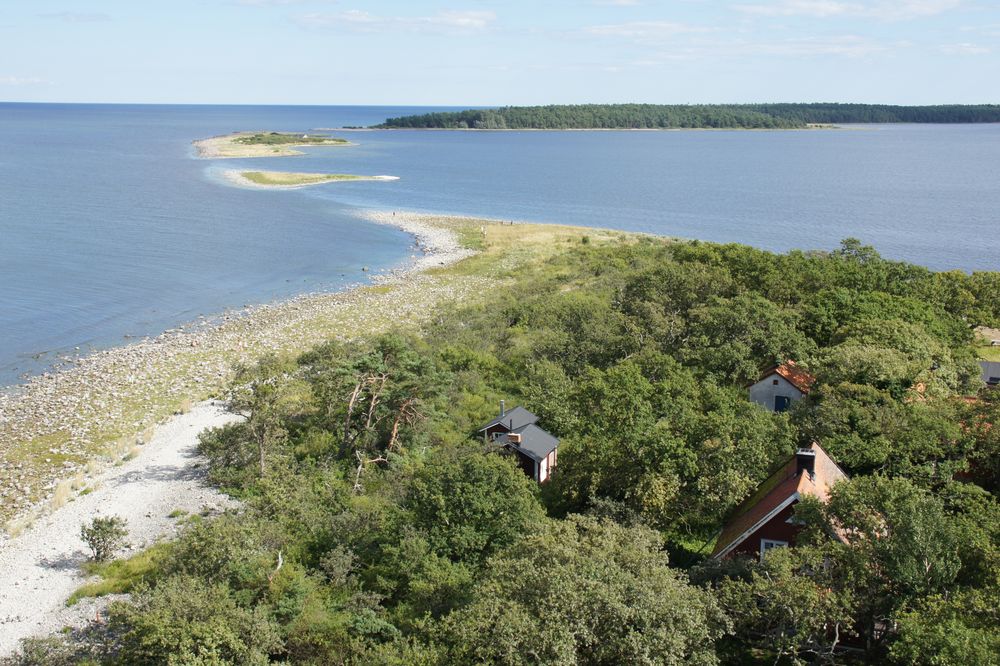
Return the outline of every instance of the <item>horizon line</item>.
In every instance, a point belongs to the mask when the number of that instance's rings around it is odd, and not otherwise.
[[[962,106],[1000,106],[1000,102],[942,102],[915,104],[892,102],[825,101],[801,101],[701,102],[652,102],[630,101],[604,102],[486,103],[453,104],[403,103],[264,103],[242,102],[137,102],[69,101],[14,101],[0,100],[1,105],[130,106],[222,106],[245,107],[392,107],[477,109],[515,107],[641,105],[664,106],[745,106],[767,104],[830,104],[907,107]]]

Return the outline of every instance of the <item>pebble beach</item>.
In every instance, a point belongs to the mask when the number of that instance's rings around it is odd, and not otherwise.
[[[371,277],[371,283],[340,292],[306,294],[284,301],[251,307],[201,320],[128,345],[101,351],[70,361],[63,369],[31,378],[26,384],[0,393],[0,517],[6,524],[8,534],[17,534],[36,518],[50,510],[68,483],[76,490],[84,488],[99,466],[113,463],[152,436],[150,430],[187,404],[220,394],[234,364],[250,362],[264,353],[298,353],[331,338],[349,340],[400,324],[419,323],[434,304],[481,291],[487,278],[464,277],[460,280],[442,280],[426,274],[428,269],[451,265],[474,253],[460,244],[455,233],[448,228],[449,218],[390,212],[363,212],[367,222],[392,225],[414,236],[413,256],[407,265]]]

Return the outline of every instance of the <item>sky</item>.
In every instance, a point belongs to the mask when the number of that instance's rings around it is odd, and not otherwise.
[[[1000,102],[1000,0],[410,0],[0,0],[0,101],[146,103],[492,105],[601,102],[694,103],[825,101],[908,104]]]

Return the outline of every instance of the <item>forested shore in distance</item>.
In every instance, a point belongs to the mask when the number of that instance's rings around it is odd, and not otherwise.
[[[884,258],[852,239],[834,251],[775,254],[744,246],[667,240],[598,230],[462,221],[457,233],[480,253],[432,275],[449,282],[477,275],[495,280],[475,298],[439,303],[418,327],[390,328],[350,342],[331,341],[299,356],[272,356],[237,370],[229,396],[248,419],[201,436],[211,482],[243,503],[241,512],[189,521],[178,539],[104,573],[104,587],[133,594],[111,604],[107,624],[26,645],[25,658],[12,663],[195,663],[406,664],[811,663],[988,664],[999,654],[1000,507],[997,503],[1000,392],[982,387],[975,359],[973,326],[1000,323],[1000,273],[937,272]],[[720,526],[781,461],[817,440],[851,478],[834,487],[826,503],[805,499],[789,520],[802,529],[797,543],[759,558],[707,559]],[[561,442],[556,475],[541,488],[475,434],[501,401],[529,407]],[[809,395],[781,414],[748,401],[745,387],[765,366],[792,357],[816,377]]]
[[[1000,123],[1000,104],[911,106],[832,103],[775,103],[771,104],[716,104],[696,105],[606,104],[514,106],[421,114],[390,118],[375,128],[397,129],[802,129],[812,125],[898,123]]]

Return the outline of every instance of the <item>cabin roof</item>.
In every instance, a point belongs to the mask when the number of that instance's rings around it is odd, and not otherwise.
[[[522,407],[517,406],[492,420],[478,431],[482,432],[490,428],[501,425],[509,431],[514,431],[529,425],[535,424],[539,420],[537,416]]]
[[[979,361],[982,373],[982,380],[989,385],[996,385],[1000,380],[1000,362],[994,361]]]
[[[766,379],[775,374],[777,374],[785,379],[801,392],[805,394],[809,392],[816,379],[815,377],[806,371],[792,360],[788,360],[781,364],[775,365],[768,368],[764,371],[754,383],[755,384]]]
[[[828,501],[830,488],[834,483],[847,478],[846,474],[826,453],[817,443],[804,448],[815,452],[814,475],[798,471],[797,454],[793,455],[760,486],[754,494],[738,506],[732,514],[717,541],[712,556],[717,558],[725,555],[777,515],[782,510],[805,495],[817,496],[823,502]]]
[[[509,433],[521,435],[521,443],[515,443],[507,440],[506,445],[527,455],[537,461],[542,461],[554,450],[558,447],[559,440],[548,432],[534,424],[530,424]]]

